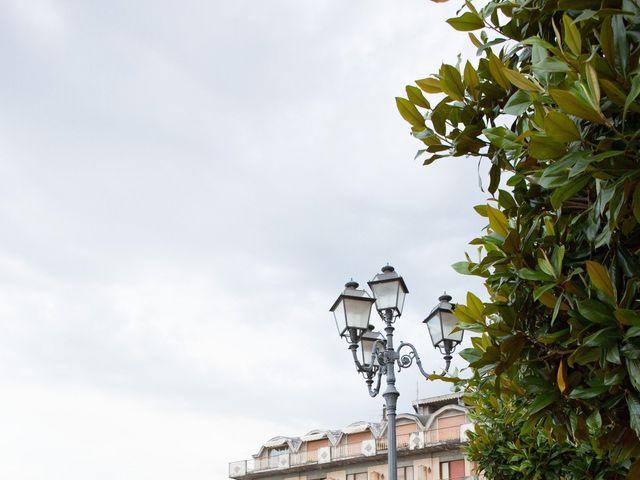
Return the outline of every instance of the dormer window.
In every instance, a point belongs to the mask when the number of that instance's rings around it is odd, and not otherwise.
[[[283,447],[279,447],[270,449],[269,452],[269,457],[273,457],[289,453],[289,449],[287,445]]]

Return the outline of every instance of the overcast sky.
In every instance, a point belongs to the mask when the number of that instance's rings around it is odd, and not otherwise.
[[[3,63],[0,93],[0,478],[19,480],[225,479],[228,462],[248,458],[271,436],[302,435],[314,428],[339,428],[356,420],[379,420],[383,399],[370,399],[327,310],[351,276],[363,285],[388,261],[403,275],[411,291],[395,338],[417,344],[430,371],[443,366],[421,322],[444,289],[461,301],[467,289],[481,290],[478,282],[451,271],[483,224],[471,208],[487,197],[478,187],[477,161],[458,157],[426,168],[412,158],[419,147],[395,109],[394,96],[403,94],[405,84],[435,71],[443,60],[455,64],[457,52],[470,52],[467,37],[444,24],[459,5],[415,0],[273,0],[197,1],[0,0],[0,52]],[[448,384],[421,381],[414,370],[399,373],[400,411],[409,411],[415,397],[447,393]]]

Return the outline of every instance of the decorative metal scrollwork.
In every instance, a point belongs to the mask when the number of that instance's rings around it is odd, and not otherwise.
[[[423,369],[421,360],[415,347],[410,343],[401,342],[397,350],[398,358],[398,372],[403,368],[408,368],[415,362],[418,368],[424,377],[428,379],[430,375]],[[400,352],[405,348],[411,349],[410,351],[404,354]]]
[[[399,371],[403,368],[409,368],[413,363],[416,356],[416,355],[412,350],[411,352],[399,356],[398,362],[399,366],[398,367],[398,371]]]

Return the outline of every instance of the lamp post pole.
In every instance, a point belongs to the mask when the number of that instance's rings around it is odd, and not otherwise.
[[[396,415],[397,401],[399,394],[395,386],[396,380],[394,366],[396,359],[396,354],[393,344],[393,336],[394,328],[388,320],[385,328],[386,338],[385,360],[387,373],[386,377],[387,383],[386,389],[383,396],[385,400],[387,419],[387,438],[388,460],[388,476],[389,480],[397,480],[397,453],[396,430]],[[385,312],[385,319],[391,317],[391,312]]]
[[[401,342],[397,349],[393,346],[394,323],[401,315],[405,296],[408,290],[404,281],[388,264],[369,284],[374,296],[370,296],[365,290],[358,290],[358,284],[352,281],[347,283],[343,292],[330,309],[334,314],[340,336],[348,341],[357,371],[363,374],[370,396],[375,397],[379,394],[382,376],[386,376],[386,389],[382,395],[385,401],[387,421],[387,430],[388,480],[397,480],[396,410],[399,393],[395,385],[396,380],[395,369],[409,368],[415,362],[422,375],[428,379],[429,375],[423,368],[421,360],[416,349],[412,344]],[[457,322],[453,314],[454,305],[450,303],[451,297],[445,294],[439,298],[440,302],[429,314],[423,322],[427,324],[433,345],[441,350],[446,362],[444,372],[448,371],[451,359],[451,354],[462,340],[463,332],[457,328]],[[370,312],[374,303],[383,322],[385,335],[373,332],[374,328],[370,323]],[[361,346],[361,357],[357,352]]]

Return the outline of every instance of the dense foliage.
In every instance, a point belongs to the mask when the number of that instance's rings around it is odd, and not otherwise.
[[[553,438],[544,427],[532,429],[522,414],[527,402],[522,398],[497,397],[485,389],[475,389],[473,395],[475,406],[473,415],[478,422],[475,435],[467,449],[467,454],[469,458],[478,462],[487,478],[505,480],[532,480],[559,479],[572,480],[595,479],[599,480],[624,478],[627,469],[624,463],[616,462],[610,463],[607,458],[600,458],[590,442],[575,442]]]
[[[537,448],[549,454],[532,457],[533,469],[524,478],[573,478],[562,450],[599,457],[587,468],[599,471],[581,478],[622,478],[619,473],[630,469],[629,478],[640,478],[640,382],[640,224],[640,7],[636,1],[580,0],[494,0],[477,7],[468,0],[458,16],[447,21],[455,30],[466,31],[477,50],[479,61],[442,65],[438,73],[416,81],[416,86],[407,86],[407,98],[396,98],[401,116],[412,125],[412,134],[426,146],[417,155],[427,164],[448,157],[478,157],[490,162],[489,203],[474,207],[489,222],[485,231],[470,243],[479,247],[480,257],[455,264],[457,272],[484,277],[490,300],[484,304],[471,292],[456,313],[466,328],[479,334],[462,354],[475,374],[467,386],[466,399],[473,405],[478,425],[469,447],[489,478],[509,478],[498,465],[522,465],[521,453]],[[537,472],[535,462],[558,457],[566,468],[558,476]],[[504,438],[502,455],[493,449],[498,438]],[[519,439],[518,455],[507,445]],[[436,95],[432,105],[423,92]]]

